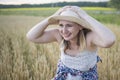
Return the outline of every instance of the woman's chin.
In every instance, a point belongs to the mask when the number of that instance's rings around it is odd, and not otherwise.
[[[68,37],[64,37],[64,40],[69,41],[72,39]]]
[[[68,36],[63,36],[64,40],[69,41],[74,37],[71,35]]]

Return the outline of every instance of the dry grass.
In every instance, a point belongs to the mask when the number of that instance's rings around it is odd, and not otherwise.
[[[59,57],[59,47],[56,43],[42,44],[36,44],[29,42],[26,38],[26,34],[27,32],[30,28],[44,18],[39,17],[25,16],[0,16],[0,80],[49,80],[54,76],[56,68],[57,61]],[[108,49],[101,49],[99,50],[99,54],[103,61],[103,63],[99,63],[98,65],[99,75],[99,79],[102,80],[119,80],[120,70],[120,63],[119,65],[120,57],[120,39],[119,32],[120,28],[118,25],[112,24],[106,24],[116,35],[117,39],[115,45],[112,47]]]

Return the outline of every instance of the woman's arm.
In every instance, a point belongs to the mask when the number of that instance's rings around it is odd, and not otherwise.
[[[29,40],[36,43],[46,43],[56,41],[60,42],[58,41],[60,41],[59,37],[60,39],[59,31],[56,29],[49,30],[45,30],[48,26],[50,23],[48,22],[48,18],[44,20],[39,23],[32,28],[27,34],[28,35],[26,35]]]
[[[99,22],[95,20],[93,20],[95,19],[89,16],[86,16],[87,22],[88,20],[91,24],[92,28],[92,33],[91,31],[88,35],[89,39],[93,45],[94,44],[96,46],[103,47],[107,47],[105,48],[110,47],[114,44],[116,38],[115,37],[115,36],[112,31]]]
[[[30,40],[36,39],[36,38],[40,37],[43,33],[43,32],[47,27],[49,24],[47,19],[46,19],[42,21],[33,27],[27,34],[27,38]]]
[[[115,36],[112,31],[96,20],[87,14],[85,11],[78,7],[74,6],[73,9],[77,12],[79,16],[85,20],[87,22],[89,22],[87,23],[85,23],[90,26],[92,27],[90,27],[91,31],[91,32],[88,33],[86,37],[88,46],[91,46],[94,47],[92,46],[97,47],[95,46],[104,47],[109,47],[113,45],[115,41],[116,37],[115,39]],[[90,23],[89,25],[88,23],[89,23]]]

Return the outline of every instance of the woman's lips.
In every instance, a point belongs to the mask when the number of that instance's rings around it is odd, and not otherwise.
[[[71,34],[70,33],[68,34],[62,35],[65,37],[69,37]]]

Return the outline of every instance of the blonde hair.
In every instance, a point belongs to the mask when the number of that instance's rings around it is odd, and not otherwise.
[[[77,43],[76,43],[79,47],[80,45],[79,50],[82,51],[86,48],[86,34],[91,30],[85,29],[84,29],[80,31],[79,32],[77,36],[78,36]],[[70,42],[63,39],[60,46],[64,51],[64,52],[68,49],[70,49]]]

